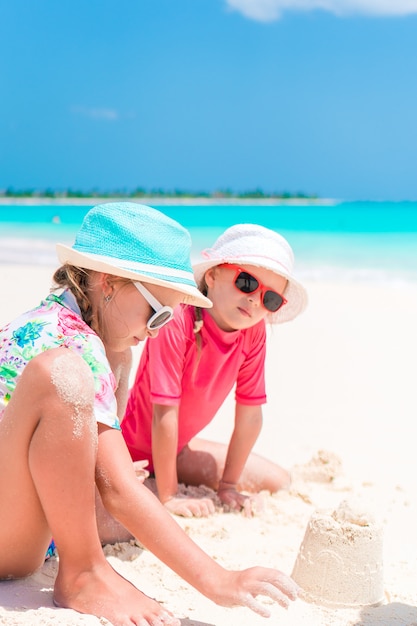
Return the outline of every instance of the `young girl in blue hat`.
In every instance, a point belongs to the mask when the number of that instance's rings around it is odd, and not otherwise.
[[[211,304],[196,287],[189,260],[190,240],[187,231],[155,209],[131,203],[111,203],[93,208],[84,220],[73,247],[58,245],[58,255],[62,265],[53,276],[57,287],[39,306],[6,325],[0,332],[0,580],[28,576],[41,566],[53,536],[59,555],[59,568],[52,595],[56,605],[106,618],[114,625],[181,626],[178,619],[115,572],[104,557],[97,529],[95,503],[96,488],[107,511],[165,563],[207,597],[224,606],[245,605],[266,616],[269,611],[254,598],[261,593],[286,606],[298,595],[296,585],[285,575],[274,569],[253,568],[239,572],[225,570],[194,544],[136,475],[120,430],[118,412],[126,401],[131,346],[155,335],[172,317],[174,308],[181,302],[206,307]]]
[[[154,471],[159,498],[173,514],[188,516],[202,516],[214,512],[214,502],[208,497],[196,498],[178,489],[178,482],[198,486],[203,484],[216,490],[220,501],[229,507],[251,514],[254,501],[241,491],[256,493],[263,489],[274,492],[289,484],[290,475],[278,465],[251,452],[262,426],[262,405],[266,402],[265,381],[266,322],[279,323],[294,319],[304,308],[307,301],[305,290],[293,277],[293,253],[287,241],[276,232],[259,225],[239,224],[227,229],[194,267],[195,276],[202,292],[212,300],[213,308],[206,310],[190,305],[183,305],[176,310],[173,322],[161,330],[157,339],[145,345],[122,424],[122,431],[133,460],[148,459],[150,471]],[[214,417],[234,386],[236,399],[234,428],[228,445],[205,440],[196,436]]]

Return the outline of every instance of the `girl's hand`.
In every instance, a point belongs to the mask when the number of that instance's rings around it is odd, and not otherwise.
[[[227,507],[232,510],[242,511],[245,516],[251,517],[262,509],[262,502],[258,493],[255,497],[242,494],[236,490],[236,485],[231,483],[220,481],[217,493],[220,500]]]
[[[209,498],[197,498],[191,497],[181,494],[182,495],[177,495],[164,502],[164,506],[172,513],[181,516],[190,518],[191,517],[207,517],[211,515],[215,512],[215,507],[213,501]]]
[[[138,460],[140,461],[135,461],[133,462],[134,468],[134,470],[139,481],[143,483],[145,479],[149,477],[149,473],[150,472],[145,469],[149,462],[148,460]]]
[[[218,595],[211,598],[218,604],[229,607],[236,606],[245,606],[263,617],[270,617],[270,612],[267,607],[257,600],[256,597],[262,595],[268,597],[280,604],[283,608],[288,609],[290,602],[297,599],[299,591],[298,585],[289,577],[281,571],[269,568],[257,567],[253,567],[242,571],[227,571],[228,581],[220,580],[218,586],[220,591]]]

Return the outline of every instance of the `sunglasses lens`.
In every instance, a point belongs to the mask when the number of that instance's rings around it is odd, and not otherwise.
[[[263,298],[263,304],[266,309],[271,312],[276,312],[281,307],[284,302],[284,300],[281,295],[276,292],[268,290],[269,291],[265,291]]]
[[[235,285],[241,292],[246,293],[252,293],[258,288],[259,284],[256,278],[250,274],[246,272],[240,272],[235,281]]]
[[[235,281],[235,285],[241,292],[249,294],[253,293],[261,287],[263,289],[265,288],[256,278],[247,272],[241,271],[238,275]],[[266,290],[263,294],[262,302],[264,307],[271,312],[276,312],[287,301],[278,293],[271,290]]]
[[[148,320],[147,327],[151,330],[155,330],[160,328],[172,319],[173,314],[171,310],[166,310],[162,309],[162,310],[155,314]]]

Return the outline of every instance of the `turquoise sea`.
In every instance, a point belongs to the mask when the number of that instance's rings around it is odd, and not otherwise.
[[[417,282],[417,202],[376,202],[294,203],[275,205],[258,203],[248,204],[185,204],[179,205],[159,204],[156,200],[149,203],[181,223],[190,231],[193,243],[193,257],[202,247],[209,247],[220,233],[231,224],[247,222],[260,224],[278,231],[288,239],[295,253],[297,275],[311,280],[345,280],[389,282]],[[0,263],[56,265],[54,242],[71,243],[84,215],[91,205],[16,205],[0,205]]]

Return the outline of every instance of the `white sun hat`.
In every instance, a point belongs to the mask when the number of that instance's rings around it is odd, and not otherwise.
[[[212,247],[201,251],[202,260],[193,264],[194,274],[196,282],[200,287],[207,270],[220,264],[249,265],[267,269],[280,276],[285,277],[288,281],[284,293],[287,303],[276,312],[269,314],[269,319],[274,323],[280,323],[292,320],[306,309],[308,301],[307,291],[293,276],[294,256],[292,249],[287,240],[275,231],[257,224],[238,224],[229,228],[217,239]]]
[[[182,302],[202,307],[212,307],[212,302],[200,292],[196,285],[190,260],[191,238],[187,230],[178,223],[161,212],[151,207],[132,202],[118,202],[97,205],[86,214],[72,247],[58,243],[56,247],[60,262],[137,281],[159,285],[179,292],[183,295]]]

